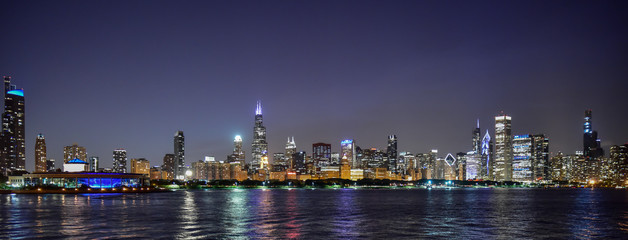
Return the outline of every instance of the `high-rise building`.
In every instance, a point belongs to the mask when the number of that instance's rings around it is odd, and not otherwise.
[[[481,156],[479,174],[479,178],[486,180],[493,180],[493,167],[494,163],[493,156],[493,145],[492,140],[488,131],[488,129],[482,139],[481,148]]]
[[[312,146],[312,158],[314,161],[316,166],[320,167],[325,166],[327,166],[331,164],[331,144],[323,143],[318,142],[320,143],[314,143]]]
[[[612,171],[611,177],[610,179],[612,183],[617,186],[628,186],[628,143],[622,145],[615,145],[611,146],[610,151],[610,159]]]
[[[243,150],[242,139],[239,135],[237,135],[234,140],[234,148],[233,153],[234,159],[235,161],[240,163],[240,166],[244,166],[245,164],[245,151]]]
[[[6,176],[13,171],[25,170],[25,106],[24,91],[21,89],[16,89],[16,85],[11,85],[11,76],[4,76],[4,111],[2,115],[2,130],[0,138],[0,172]]]
[[[150,173],[150,164],[148,160],[144,158],[140,158],[136,159],[134,158],[135,159],[131,159],[131,173],[144,174],[149,175]]]
[[[48,169],[47,164],[47,155],[45,139],[44,135],[40,134],[38,134],[36,139],[35,148],[35,172],[47,172]]]
[[[175,155],[173,154],[165,154],[164,158],[163,159],[162,171],[166,172],[167,176],[167,179],[174,179],[175,177],[174,173],[175,163]]]
[[[87,160],[87,153],[85,147],[79,146],[77,145],[79,144],[74,143],[73,145],[64,147],[64,163],[66,163],[69,161],[74,159]]]
[[[268,145],[266,139],[266,129],[263,124],[263,120],[262,109],[261,101],[258,101],[256,106],[255,115],[254,136],[252,146],[252,153],[251,170],[255,171],[261,169],[263,165],[263,161],[268,158]],[[289,157],[291,155],[285,154]]]
[[[113,151],[113,164],[112,171],[118,173],[126,173],[127,171],[127,165],[126,167],[127,161],[127,154],[126,150],[122,149],[117,149]]]
[[[183,131],[177,131],[174,136],[174,162],[173,173],[175,178],[178,179],[184,179],[185,177],[185,150],[184,146],[185,140],[184,136]]]
[[[297,153],[297,149],[296,144],[293,136],[292,138],[288,137],[285,148],[285,154],[286,160],[285,160],[288,167],[288,168],[295,169],[296,169],[294,154]]]
[[[513,176],[512,180],[520,182],[530,182],[534,181],[534,170],[533,166],[534,156],[534,152],[533,136],[529,135],[515,135],[513,142]]]
[[[389,170],[393,172],[397,172],[398,170],[398,159],[397,142],[397,136],[395,135],[389,135],[388,138],[387,150],[387,154],[389,162]]]
[[[594,159],[603,156],[604,154],[603,150],[601,146],[597,131],[594,131],[592,127],[592,110],[588,109],[590,110],[585,110],[585,116],[584,120],[585,120],[583,128],[584,128],[583,143],[583,152],[585,157],[590,159]]]
[[[89,162],[88,160],[89,166],[89,171],[92,172],[98,172],[99,166],[99,157],[95,156],[91,156],[90,158],[89,156]]]
[[[342,162],[345,161],[349,161],[345,164],[347,164],[352,168],[358,168],[356,167],[360,165],[356,162],[356,151],[355,147],[354,140],[350,139],[345,140],[341,141],[341,156],[342,154],[341,165],[346,163]]]
[[[534,145],[533,154],[534,180],[536,181],[547,180],[551,180],[552,169],[550,165],[549,152],[549,139],[543,134],[537,134],[532,136]]]
[[[478,154],[481,152],[482,141],[481,137],[481,133],[479,123],[479,118],[477,121],[476,127],[472,132],[472,151],[473,151]]]
[[[511,181],[513,172],[512,170],[513,158],[512,138],[511,121],[511,117],[503,114],[495,117],[495,151],[494,176],[496,181]]]

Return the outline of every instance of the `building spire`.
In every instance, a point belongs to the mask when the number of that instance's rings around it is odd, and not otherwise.
[[[477,127],[475,127],[479,129],[480,128],[479,119],[478,117],[477,122]]]
[[[262,109],[261,102],[259,99],[257,102],[255,113],[257,115],[262,115]]]

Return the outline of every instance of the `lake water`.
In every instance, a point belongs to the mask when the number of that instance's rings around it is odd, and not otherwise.
[[[351,189],[324,190],[294,189],[237,189],[233,190],[205,190],[142,194],[84,194],[0,195],[0,238],[63,238],[82,239],[105,238],[151,238],[248,239],[269,238],[332,239],[388,239],[447,238],[460,239],[583,238],[628,239],[628,190],[616,189],[402,189],[395,190]]]

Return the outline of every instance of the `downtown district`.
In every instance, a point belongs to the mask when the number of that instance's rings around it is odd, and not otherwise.
[[[288,138],[284,152],[272,154],[271,163],[263,120],[262,103],[258,101],[255,110],[254,137],[252,143],[252,158],[247,163],[243,146],[243,138],[235,136],[233,153],[218,162],[211,156],[186,166],[185,159],[185,139],[182,131],[176,131],[174,138],[174,153],[165,155],[161,166],[151,167],[150,162],[144,158],[130,159],[130,174],[142,174],[151,180],[214,180],[295,181],[338,179],[357,181],[363,179],[414,181],[431,179],[454,181],[483,181],[549,184],[565,184],[609,186],[625,187],[628,183],[628,144],[611,146],[609,155],[605,156],[596,132],[592,127],[592,110],[585,110],[583,126],[583,149],[573,154],[558,153],[554,156],[549,155],[549,138],[543,134],[512,135],[511,116],[502,113],[495,117],[495,135],[491,137],[487,129],[482,136],[479,124],[472,130],[470,151],[440,156],[437,149],[427,153],[398,152],[396,135],[388,136],[386,149],[360,148],[352,138],[340,141],[341,152],[331,152],[331,143],[313,143],[311,155],[297,149],[294,137]],[[0,169],[4,178],[10,176],[13,187],[24,186],[23,176],[29,175],[25,170],[25,148],[24,91],[11,84],[11,77],[4,77],[4,111],[2,117],[2,125]],[[44,136],[40,133],[35,140],[35,173],[41,173],[44,179],[47,173],[127,173],[127,155],[124,149],[113,150],[113,167],[101,169],[98,156],[87,156],[86,148],[75,144],[64,148],[63,169],[57,169],[53,159],[46,158],[46,145]],[[25,185],[46,184],[56,184],[66,188],[67,181],[47,181],[41,178],[40,181],[30,181]],[[112,184],[108,187],[117,187]]]

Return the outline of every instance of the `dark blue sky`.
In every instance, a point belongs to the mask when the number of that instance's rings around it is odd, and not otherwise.
[[[331,143],[334,152],[343,138],[355,138],[358,146],[384,148],[388,134],[398,134],[400,151],[425,152],[436,147],[441,153],[467,151],[471,148],[471,132],[478,117],[483,131],[488,128],[493,134],[494,116],[502,110],[513,117],[514,134],[545,133],[550,137],[550,150],[571,153],[582,148],[582,120],[585,108],[593,108],[593,128],[599,132],[604,147],[628,142],[628,83],[628,10],[626,1],[45,1],[1,1],[0,6],[0,75],[13,75],[14,83],[25,90],[27,105],[27,170],[34,170],[34,146],[36,133],[43,133],[46,137],[49,158],[62,159],[63,147],[75,142],[86,147],[89,154],[101,157],[104,167],[111,167],[112,149],[126,148],[129,158],[146,157],[154,165],[161,165],[163,155],[173,151],[173,137],[176,130],[184,130],[186,137],[186,164],[210,154],[222,160],[231,152],[233,136],[242,135],[249,160],[256,99],[262,100],[270,152],[283,152],[287,136],[294,136],[299,150],[311,151],[311,144],[319,141]]]

